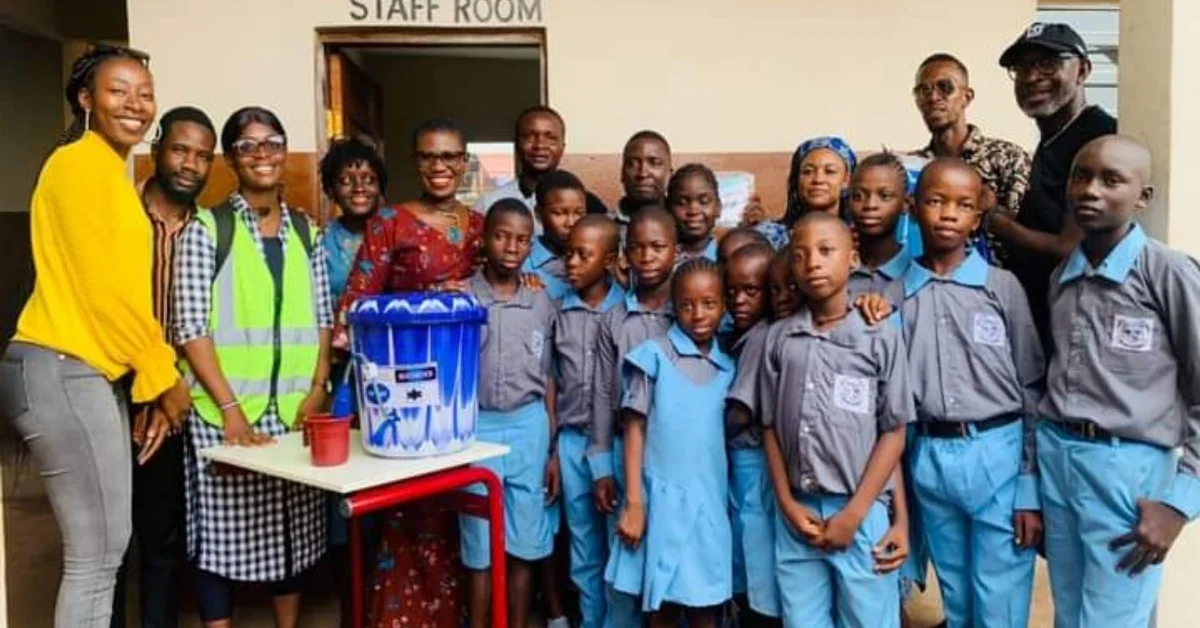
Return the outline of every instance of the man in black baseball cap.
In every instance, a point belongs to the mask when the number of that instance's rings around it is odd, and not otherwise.
[[[1008,266],[1024,286],[1044,345],[1050,350],[1047,296],[1050,276],[1057,265],[1071,253],[1081,239],[1081,232],[1068,214],[1066,207],[1066,184],[1072,161],[1080,148],[1094,138],[1116,132],[1116,119],[1098,106],[1087,106],[1084,85],[1092,69],[1085,43],[1078,33],[1066,24],[1038,22],[1028,27],[1000,57],[1000,65],[1006,68],[1013,81],[1017,104],[1038,126],[1041,138],[1034,157],[1028,188],[1016,217],[997,212],[987,218],[988,228],[1010,253]]]

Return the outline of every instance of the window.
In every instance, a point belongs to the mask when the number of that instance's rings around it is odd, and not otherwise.
[[[1118,113],[1119,17],[1119,9],[1116,4],[1087,6],[1056,5],[1046,1],[1037,12],[1037,21],[1067,23],[1081,35],[1088,47],[1089,56],[1093,64],[1093,70],[1085,87],[1088,103],[1099,104],[1115,117]]]

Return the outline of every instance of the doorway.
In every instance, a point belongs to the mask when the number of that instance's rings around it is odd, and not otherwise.
[[[523,108],[546,101],[545,38],[543,29],[495,30],[400,29],[321,31],[324,76],[321,82],[325,117],[319,144],[323,153],[330,138],[357,136],[370,139],[381,153],[389,175],[388,200],[393,202],[413,198],[419,193],[410,147],[413,127],[430,118],[450,119],[461,127],[468,141],[469,165],[458,198],[469,205],[482,194],[508,181],[514,175],[513,122]]]

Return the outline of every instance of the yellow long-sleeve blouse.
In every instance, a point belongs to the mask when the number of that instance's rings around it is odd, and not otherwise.
[[[153,313],[151,280],[153,251],[152,228],[132,182],[127,178],[125,161],[99,136],[89,131],[80,140],[57,149],[45,162],[32,196],[30,220],[36,283],[18,322],[14,340],[41,346],[79,358],[114,381],[131,370],[136,371],[132,389],[133,402],[152,401],[178,379],[175,350],[164,341],[162,330]]]

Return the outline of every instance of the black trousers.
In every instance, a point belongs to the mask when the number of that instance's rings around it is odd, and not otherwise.
[[[126,628],[125,593],[128,569],[138,569],[142,628],[177,628],[179,623],[179,580],[185,552],[183,436],[176,435],[167,438],[158,452],[144,465],[137,465],[136,458],[139,447],[133,444],[134,460],[132,513],[134,539],[141,562],[135,566],[128,552],[118,576],[111,627]]]

